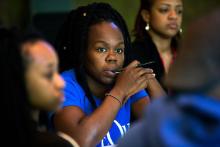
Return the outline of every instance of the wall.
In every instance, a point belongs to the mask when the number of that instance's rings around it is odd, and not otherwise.
[[[139,0],[0,0],[0,18],[3,22],[7,26],[17,25],[23,28],[27,26],[27,23],[31,22],[30,21],[32,16],[38,13],[55,12],[65,12],[69,11],[73,8],[75,8],[78,6],[87,4],[93,2],[107,2],[109,3],[120,12],[125,19],[128,25],[129,30],[133,29],[134,22],[138,7],[139,7]],[[184,22],[183,20],[184,29],[186,29],[189,22],[193,20],[197,17],[202,15],[215,8],[220,6],[220,0],[183,0],[184,2]]]

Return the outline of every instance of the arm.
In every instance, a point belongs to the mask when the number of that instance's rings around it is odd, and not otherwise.
[[[112,98],[108,96],[107,96],[101,106],[96,109],[90,116],[85,115],[85,114],[80,108],[73,106],[64,107],[63,109],[56,114],[54,118],[54,122],[56,129],[57,129],[66,133],[71,136],[78,142],[80,146],[94,146],[100,142],[100,140],[104,137],[111,126],[114,119],[120,107],[120,105],[117,101]]]
[[[166,93],[162,87],[159,83],[156,78],[152,78],[148,80],[148,84],[147,89],[151,98],[152,98],[152,100],[156,98],[158,98],[166,95]],[[144,109],[150,102],[150,98],[149,97],[145,97],[137,101],[132,104],[132,115],[135,120],[140,119],[142,117]]]
[[[143,98],[142,98],[139,100],[133,103],[131,108],[132,114],[132,115],[135,121],[136,120],[142,118],[144,109],[150,102],[150,98],[147,96]]]
[[[99,143],[101,139],[105,136],[107,132],[110,128],[120,108],[120,103],[115,99],[110,96],[106,96],[102,103],[91,115],[87,116],[80,108],[72,106],[65,107],[56,114],[54,118],[54,122],[56,129],[57,129],[71,136],[78,142],[80,146],[94,146]],[[132,95],[138,91],[147,87],[147,82],[143,82],[148,79],[149,75],[149,70],[141,68],[135,68],[138,63],[137,61],[131,63],[117,78],[115,85],[110,92],[110,94],[118,98],[121,102],[126,101],[129,96]]]
[[[148,80],[148,84],[147,89],[151,98],[152,98],[152,100],[156,98],[157,98],[167,95],[166,93],[160,84],[157,80],[156,78],[152,78]]]

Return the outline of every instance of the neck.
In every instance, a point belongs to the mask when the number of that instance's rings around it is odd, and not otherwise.
[[[102,84],[98,82],[92,78],[90,76],[86,75],[86,79],[87,79],[88,86],[92,94],[98,98],[104,98],[105,93],[111,88],[107,85]]]
[[[158,35],[153,32],[154,31],[149,30],[149,35],[151,36],[152,40],[156,46],[159,53],[170,52],[171,50],[171,42],[172,38],[168,37],[163,37]]]

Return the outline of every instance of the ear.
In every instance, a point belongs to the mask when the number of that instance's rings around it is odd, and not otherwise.
[[[142,11],[141,9],[141,14],[142,18],[145,22],[149,22],[150,20],[150,18],[149,11],[148,11],[144,9]]]

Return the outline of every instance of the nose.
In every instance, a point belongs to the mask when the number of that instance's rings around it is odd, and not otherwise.
[[[177,19],[178,16],[176,15],[178,15],[176,11],[175,10],[171,10],[169,14],[169,18],[172,19]]]
[[[117,62],[117,56],[114,50],[112,49],[111,48],[108,52],[107,56],[106,57],[106,62],[110,63],[114,63]]]
[[[55,87],[60,90],[63,90],[65,85],[65,81],[63,79],[58,72],[57,74],[56,72],[55,79]]]

